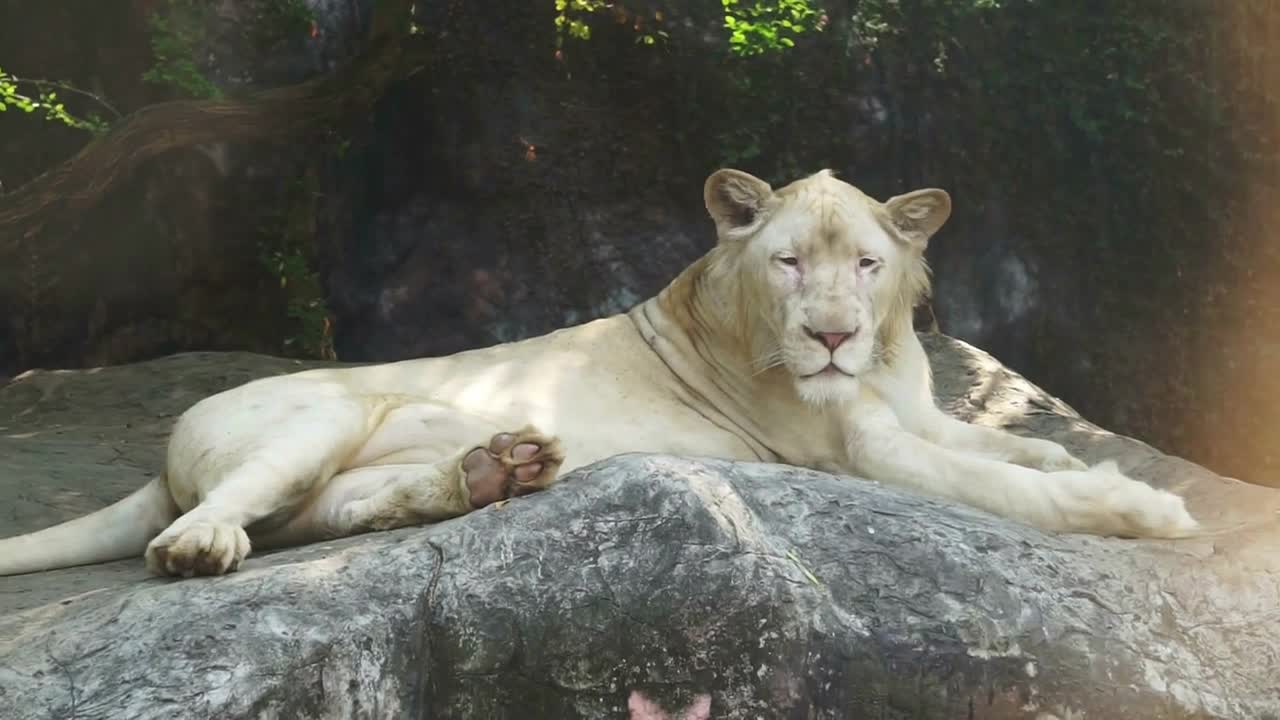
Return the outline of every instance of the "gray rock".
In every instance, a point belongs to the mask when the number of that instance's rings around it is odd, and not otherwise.
[[[627,718],[629,705],[659,704],[672,714],[722,718],[1259,718],[1280,716],[1280,493],[1230,480],[1094,426],[984,354],[946,337],[928,336],[942,403],[966,419],[1057,439],[1090,461],[1115,456],[1134,476],[1180,492],[1217,534],[1188,542],[1132,541],[1046,534],[983,513],[868,482],[783,466],[628,454],[582,469],[544,493],[429,527],[381,533],[252,557],[241,572],[221,578],[175,581],[147,577],[139,560],[0,579],[0,716],[7,718]],[[155,469],[171,417],[204,394],[258,376],[295,370],[298,363],[254,356],[204,354],[85,372],[28,374],[0,391],[0,521],[4,534],[38,527],[98,507],[128,492]]]

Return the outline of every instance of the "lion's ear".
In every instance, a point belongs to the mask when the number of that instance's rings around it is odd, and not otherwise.
[[[708,212],[714,221],[721,236],[732,235],[734,230],[741,230],[752,226],[759,220],[773,191],[768,183],[750,174],[732,169],[721,169],[709,176],[704,185],[704,200]]]
[[[951,212],[951,199],[945,191],[938,189],[922,189],[891,198],[885,204],[893,224],[912,245],[922,250],[926,247],[930,237],[939,230],[949,217]]]

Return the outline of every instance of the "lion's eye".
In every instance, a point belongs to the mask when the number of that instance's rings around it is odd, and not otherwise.
[[[794,256],[781,256],[777,258],[782,264],[793,267],[798,265],[798,258]]]
[[[869,269],[878,265],[878,260],[871,257],[862,257],[859,261],[859,269]]]

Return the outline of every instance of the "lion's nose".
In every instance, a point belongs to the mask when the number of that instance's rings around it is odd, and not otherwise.
[[[821,332],[815,331],[806,326],[804,329],[807,334],[823,343],[829,351],[833,352],[844,342],[853,336],[854,332]]]

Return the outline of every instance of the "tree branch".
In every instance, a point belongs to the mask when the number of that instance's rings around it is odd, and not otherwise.
[[[372,106],[390,84],[419,70],[429,61],[424,48],[403,41],[407,35],[413,0],[379,0],[371,20],[368,49],[343,70],[295,85],[261,91],[236,99],[170,101],[144,107],[115,125],[110,132],[91,141],[75,156],[24,185],[0,197],[0,266],[16,262],[15,252],[27,242],[32,242],[51,218],[80,212],[96,204],[107,190],[146,161],[168,151],[209,143],[259,141],[290,137],[365,110]]]
[[[107,134],[90,142],[74,157],[0,199],[0,258],[20,245],[19,227],[28,229],[20,235],[28,237],[41,226],[43,217],[66,211],[79,212],[95,204],[108,188],[149,159],[170,150],[215,142],[240,142],[288,137],[370,107],[393,80],[414,68],[405,68],[400,43],[382,40],[344,71],[289,87],[262,91],[238,100],[173,101],[149,106],[135,112]]]

